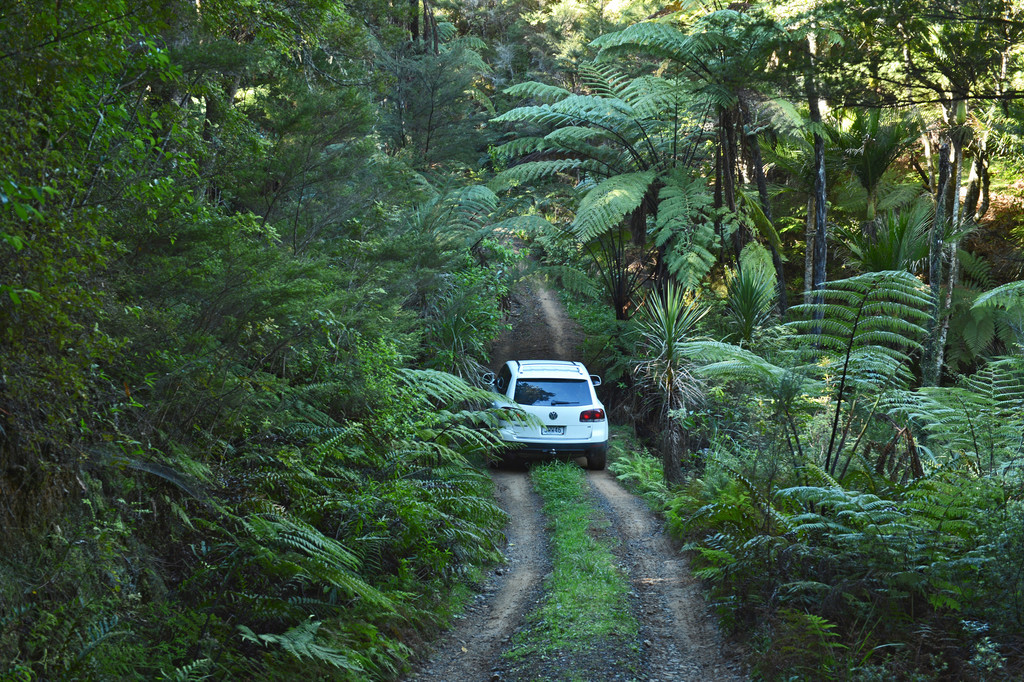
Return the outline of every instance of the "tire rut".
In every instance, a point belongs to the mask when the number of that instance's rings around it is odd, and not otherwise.
[[[506,359],[538,359],[579,360],[577,352],[583,337],[579,325],[569,318],[557,293],[547,286],[539,276],[534,276],[520,282],[511,299],[508,318],[512,328],[494,343],[492,355],[492,369],[497,369]]]
[[[437,680],[447,682],[479,682],[500,675],[500,651],[522,622],[525,613],[539,598],[542,588],[542,579],[550,570],[551,564],[540,499],[532,489],[528,475],[520,471],[496,471],[492,473],[497,503],[511,516],[506,532],[508,542],[505,552],[507,564],[495,571],[487,581],[484,589],[454,628],[436,646],[427,664],[407,680]]]
[[[622,559],[637,597],[637,618],[640,623],[645,673],[649,682],[668,681],[744,680],[735,657],[728,649],[717,627],[717,620],[707,609],[698,583],[690,573],[688,560],[677,550],[663,531],[662,524],[641,500],[623,489],[608,472],[588,472],[589,486],[609,516],[611,528],[621,539]]]

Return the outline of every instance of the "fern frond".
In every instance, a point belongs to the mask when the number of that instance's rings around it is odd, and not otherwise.
[[[985,292],[977,297],[971,308],[996,307],[1001,307],[1009,309],[1018,309],[1024,306],[1024,280],[1004,284]]]
[[[521,158],[533,153],[546,149],[548,145],[543,136],[531,136],[523,135],[503,144],[497,146],[493,149],[493,153],[499,158],[503,160],[512,160]]]
[[[667,245],[666,263],[670,272],[683,287],[695,289],[717,261],[717,251],[719,247],[719,236],[710,217],[712,201],[705,184],[700,178],[687,178],[674,174],[668,178],[664,187],[660,190],[658,215],[653,237],[655,244],[660,247]]]
[[[578,72],[584,86],[591,94],[599,97],[615,99],[621,98],[624,88],[628,85],[629,79],[619,71],[616,65],[584,62],[578,65]]]
[[[655,170],[636,173],[626,173],[608,178],[587,193],[580,205],[571,228],[578,240],[588,242],[618,225],[626,215],[639,207],[656,176]]]
[[[598,49],[598,60],[610,60],[622,54],[642,50],[645,54],[682,63],[686,61],[692,56],[694,49],[693,42],[683,33],[669,24],[660,22],[640,22],[620,31],[604,34],[591,42],[591,46]]]
[[[789,327],[804,332],[806,341],[824,351],[846,356],[851,376],[867,379],[877,387],[883,386],[885,381],[896,373],[905,379],[909,377],[906,367],[909,363],[908,351],[919,350],[926,333],[925,326],[932,301],[930,291],[907,271],[888,271],[863,275],[829,283],[821,290],[822,302],[795,306],[790,310],[800,318],[789,323]]]
[[[957,255],[961,265],[964,278],[975,286],[982,288],[989,289],[993,288],[997,285],[992,274],[992,267],[990,262],[986,258],[974,254],[962,249],[958,249]]]
[[[499,187],[517,184],[531,184],[542,178],[546,178],[582,167],[584,163],[580,160],[572,158],[547,161],[535,161],[519,164],[499,173],[494,180],[495,185]]]
[[[784,378],[792,374],[791,370],[776,365],[756,354],[737,346],[727,343],[711,341],[695,341],[684,344],[683,351],[698,360],[708,363],[700,366],[698,372],[710,378],[729,379],[738,379],[765,384],[776,384]]]
[[[553,103],[564,99],[572,94],[569,90],[556,86],[534,81],[517,84],[505,89],[504,93],[510,96],[528,98],[540,101],[546,103]]]
[[[210,670],[214,661],[208,658],[202,658],[194,661],[188,664],[176,667],[172,672],[168,673],[161,670],[160,682],[199,682],[210,678]]]
[[[737,197],[740,201],[743,208],[761,237],[778,251],[782,250],[781,240],[774,226],[765,214],[760,202],[742,189],[737,189]]]
[[[305,658],[357,673],[365,672],[363,667],[340,650],[317,642],[317,634],[322,622],[311,620],[291,628],[281,635],[269,633],[258,635],[245,625],[238,625],[237,628],[243,640],[266,646],[276,645],[288,654],[300,660]]]
[[[641,76],[630,81],[622,91],[622,98],[631,103],[638,116],[645,119],[660,120],[679,114],[686,114],[694,99],[685,84],[673,79],[651,76]]]
[[[524,215],[520,216],[514,216],[494,223],[490,225],[490,230],[495,231],[522,232],[531,236],[550,233],[555,228],[548,220],[538,215]]]
[[[556,266],[545,268],[545,271],[557,277],[563,288],[569,292],[581,294],[595,300],[600,294],[602,285],[590,275],[576,267],[567,266],[567,267]]]

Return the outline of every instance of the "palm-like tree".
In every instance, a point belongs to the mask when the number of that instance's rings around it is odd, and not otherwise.
[[[694,226],[705,203],[699,200],[700,187],[686,181],[676,168],[689,166],[703,137],[699,113],[693,110],[694,103],[683,84],[670,78],[647,76],[627,79],[613,65],[580,65],[581,94],[559,87],[534,82],[515,85],[506,93],[528,98],[528,103],[495,118],[496,122],[519,124],[525,134],[497,150],[516,164],[499,174],[496,183],[502,186],[557,179],[573,181],[582,198],[568,232],[590,255],[619,320],[629,319],[638,289],[653,272],[647,266],[656,262],[655,253],[648,248],[648,231],[652,223]],[[658,215],[666,195],[678,199],[682,193],[690,199],[672,203],[681,215]],[[661,267],[668,247],[666,238],[660,245]]]
[[[759,264],[749,264],[737,272],[729,282],[726,313],[731,327],[731,341],[742,347],[745,343],[748,347],[754,340],[757,333],[769,323],[777,293],[769,271]]]
[[[864,208],[864,221],[862,229],[867,235],[873,235],[877,227],[875,221],[879,206],[883,191],[887,185],[885,178],[895,161],[915,143],[921,132],[921,119],[913,114],[884,117],[880,109],[867,110],[855,110],[846,115],[838,112],[827,127],[833,148],[841,159],[842,167],[852,175],[863,194]]]
[[[686,343],[693,341],[697,324],[709,310],[687,297],[684,291],[669,283],[663,292],[648,299],[636,319],[642,357],[634,367],[642,392],[650,397],[650,406],[657,411],[659,424],[662,428],[662,457],[665,479],[669,484],[682,482],[681,458],[687,452],[688,444],[683,420],[688,410],[703,397],[702,383],[697,376],[695,364],[686,350]]]
[[[853,264],[863,272],[902,271],[916,273],[927,260],[929,252],[929,235],[934,213],[927,200],[921,200],[899,211],[888,211],[874,221],[874,233],[840,228],[838,230],[851,254]]]

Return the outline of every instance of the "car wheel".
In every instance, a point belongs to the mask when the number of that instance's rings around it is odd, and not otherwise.
[[[591,470],[604,470],[606,467],[606,452],[603,450],[599,451],[588,453],[587,458],[587,468]]]

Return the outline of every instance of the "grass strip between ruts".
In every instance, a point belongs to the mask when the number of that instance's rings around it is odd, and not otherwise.
[[[609,522],[592,505],[587,492],[585,473],[576,464],[555,462],[533,468],[531,474],[533,485],[544,501],[543,510],[552,531],[553,572],[545,581],[544,595],[535,610],[527,616],[527,627],[513,638],[512,646],[504,655],[513,660],[538,654],[580,651],[604,638],[613,637],[629,642],[637,636],[638,626],[628,603],[630,588],[629,580],[616,565],[614,556],[607,545],[596,538],[593,530],[602,530]]]

